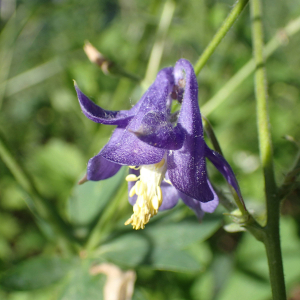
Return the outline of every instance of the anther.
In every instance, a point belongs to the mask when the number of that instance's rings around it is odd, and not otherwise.
[[[144,192],[145,188],[144,190],[144,185],[142,181],[138,181],[135,186],[136,186],[136,194],[140,196]]]
[[[138,179],[138,177],[134,174],[130,174],[126,176],[125,180],[128,181],[137,181]]]
[[[129,197],[133,197],[135,195],[136,191],[136,185],[134,185],[131,189],[129,193]]]
[[[159,206],[159,200],[158,196],[155,195],[152,199],[152,205],[155,210],[158,210]]]
[[[127,166],[131,169],[138,170],[141,168],[138,166]]]
[[[162,191],[161,187],[159,186],[157,186],[157,198],[158,196],[159,203],[161,203],[163,198]]]
[[[157,168],[161,168],[164,164],[165,162],[165,159],[162,159],[159,163],[155,164],[156,169]]]
[[[171,185],[173,185],[171,181],[169,180],[164,179],[165,182]]]

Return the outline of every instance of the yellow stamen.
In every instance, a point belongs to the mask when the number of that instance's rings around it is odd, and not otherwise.
[[[165,182],[171,185],[172,185],[172,182],[169,180],[164,179]]]
[[[157,186],[157,195],[160,205],[161,205],[163,199],[162,190],[160,186]]]
[[[129,197],[133,197],[135,195],[136,191],[136,185],[134,185],[131,189],[129,193]]]
[[[136,186],[136,194],[138,195],[142,195],[144,189],[143,184],[143,182],[142,181],[138,181],[135,186]]]
[[[141,167],[133,166],[129,166],[130,169],[139,170],[140,168]]]
[[[126,176],[125,180],[128,181],[137,181],[138,179],[138,177],[134,174],[130,174]]]
[[[154,196],[152,199],[152,205],[155,210],[158,210],[160,205],[158,196]]]
[[[155,165],[156,167],[157,168],[161,168],[165,163],[165,159],[163,158],[160,162]]]
[[[144,165],[140,167],[140,177],[134,177],[138,180],[130,191],[129,196],[131,197],[135,194],[139,195],[138,196],[137,200],[133,207],[133,213],[129,219],[125,223],[125,225],[132,224],[133,228],[137,230],[140,229],[144,229],[145,226],[149,221],[151,217],[157,214],[158,210],[162,203],[163,199],[162,191],[160,187],[161,183],[164,178],[167,168],[165,158],[163,158],[159,163],[151,165]],[[132,175],[129,179],[133,178]]]

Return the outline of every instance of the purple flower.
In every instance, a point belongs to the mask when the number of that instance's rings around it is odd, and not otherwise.
[[[116,174],[123,164],[130,167],[130,174],[126,177],[129,189],[129,201],[133,206],[133,215],[127,220],[126,225],[131,223],[134,229],[142,229],[159,210],[169,209],[175,206],[180,198],[201,218],[205,212],[213,212],[218,204],[219,200],[207,176],[206,163],[206,157],[210,160],[232,186],[241,198],[239,187],[233,172],[226,160],[219,154],[208,147],[204,140],[201,116],[198,104],[198,83],[192,66],[186,59],[180,59],[175,66],[163,69],[158,74],[155,81],[145,93],[138,103],[129,110],[119,111],[107,111],[96,105],[75,86],[82,111],[91,120],[98,123],[112,125],[117,125],[109,141],[99,153],[89,160],[87,171],[87,180],[104,180]],[[171,105],[174,98],[182,103],[179,113],[171,114]]]

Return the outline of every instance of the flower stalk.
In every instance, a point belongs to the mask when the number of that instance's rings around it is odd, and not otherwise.
[[[156,34],[156,38],[152,48],[147,67],[145,77],[141,85],[146,89],[152,82],[155,78],[156,74],[158,73],[159,67],[163,53],[167,36],[168,31],[172,21],[176,6],[176,3],[172,0],[167,0],[164,5],[157,30]]]
[[[252,36],[254,52],[254,58],[256,67],[255,78],[255,88],[257,107],[257,116],[260,157],[264,175],[265,187],[265,192],[267,211],[267,224],[264,230],[264,236],[263,241],[265,245],[268,259],[271,286],[274,300],[281,300],[286,299],[286,295],[281,251],[279,227],[280,207],[280,203],[278,195],[278,191],[275,180],[273,165],[273,158],[271,136],[269,125],[268,109],[267,104],[267,80],[264,62],[263,47],[263,39],[262,16],[261,4],[260,0],[251,0],[250,4],[252,24]]]
[[[221,41],[230,29],[243,10],[244,8],[247,4],[249,0],[241,0],[236,3],[236,4],[227,17],[213,38],[200,57],[197,62],[194,69],[195,70],[195,74],[198,75],[202,69]]]

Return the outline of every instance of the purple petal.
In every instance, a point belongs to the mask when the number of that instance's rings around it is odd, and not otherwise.
[[[178,122],[185,131],[185,139],[181,149],[174,151],[169,151],[167,159],[169,176],[171,181],[176,188],[192,198],[203,202],[207,202],[215,199],[207,180],[207,176],[205,154],[205,147],[206,145],[203,136],[203,132],[201,116],[198,103],[198,86],[196,77],[192,66],[187,60],[181,59],[176,64],[174,70],[175,84],[185,87],[182,105],[178,119]]]
[[[167,107],[173,85],[173,68],[165,68],[158,73],[155,81],[143,96],[143,105],[141,105],[139,110],[127,127],[122,133],[118,134],[119,137],[116,141],[111,139],[102,151],[102,155],[107,159],[116,163],[126,165],[135,165],[152,164],[160,162],[164,156],[165,150],[154,147],[145,143],[136,137],[136,136],[133,132],[138,131],[141,126],[142,121],[147,113],[152,112],[161,112],[167,116],[169,113],[169,108]],[[120,129],[116,128],[115,132]]]
[[[87,170],[87,180],[96,181],[103,180],[109,178],[113,176],[120,170],[121,166],[121,165],[111,162],[102,157],[100,151],[100,153],[89,160]]]
[[[167,210],[172,208],[178,203],[179,197],[178,191],[177,191],[175,187],[170,184],[163,181],[161,184],[161,187],[163,196],[163,200],[162,204],[159,209],[160,211]]]
[[[179,192],[180,196],[184,203],[192,209],[193,209],[197,216],[199,220],[201,220],[205,212],[211,213],[215,210],[219,203],[219,201],[218,197],[211,184],[208,179],[208,181],[207,182],[214,196],[213,200],[204,203],[190,197],[181,192]]]
[[[171,123],[167,119],[166,114],[159,112],[148,112],[142,120],[140,128],[134,133],[139,139],[148,144],[155,147],[160,148],[171,150],[176,150],[182,147],[184,139],[184,132],[182,131],[180,126],[173,127]]]
[[[201,209],[205,212],[209,213],[213,213],[217,207],[219,203],[219,199],[211,184],[209,180],[208,179],[208,184],[214,196],[213,200],[212,200],[208,202],[201,202]]]
[[[196,214],[198,219],[200,220],[202,219],[204,215],[204,211],[201,208],[201,202],[192,198],[181,192],[179,192],[180,197],[184,203],[188,206],[193,210],[194,210],[195,214]]]
[[[98,106],[93,102],[84,94],[83,94],[75,83],[75,87],[81,108],[84,115],[93,121],[97,123],[112,125],[118,125],[123,127],[127,126],[128,123],[136,113],[140,106],[142,102],[140,101],[130,110],[117,111],[113,111],[105,110]]]
[[[239,186],[233,171],[228,163],[222,155],[206,146],[205,156],[211,161],[218,170],[225,178],[230,185],[234,188],[239,197],[242,201],[243,202]]]
[[[104,147],[101,152],[102,156],[109,160],[118,164],[136,166],[150,164],[154,164],[160,162],[164,156],[165,150],[156,148],[144,143],[135,136],[135,135],[128,131],[121,128],[116,128],[110,140]]]

